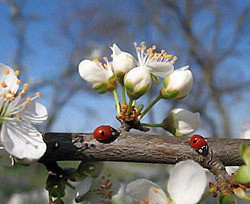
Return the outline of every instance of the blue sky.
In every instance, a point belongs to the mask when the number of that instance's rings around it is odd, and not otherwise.
[[[25,14],[39,14],[40,20],[36,22],[32,22],[28,25],[27,36],[27,43],[29,48],[24,59],[24,65],[28,68],[28,75],[36,80],[47,78],[54,78],[58,75],[68,62],[69,53],[73,48],[69,42],[65,39],[58,28],[58,22],[64,17],[70,15],[68,12],[73,5],[69,1],[62,1],[58,0],[50,1],[41,1],[36,0],[29,1],[25,9]],[[52,130],[57,131],[68,131],[91,132],[96,126],[108,123],[118,128],[118,122],[113,118],[107,120],[108,116],[116,114],[111,93],[109,98],[104,95],[91,94],[87,93],[79,93],[74,97],[69,99],[70,103],[63,108]],[[14,55],[17,44],[14,37],[15,33],[15,28],[9,21],[10,12],[9,5],[4,2],[0,4],[0,21],[1,25],[0,30],[0,62],[8,65],[12,65]],[[105,5],[104,9],[110,6],[110,11],[105,11],[108,13],[114,11],[118,12],[122,16],[128,16],[129,22],[134,23],[133,14],[142,11],[142,17],[145,21],[149,21],[147,13],[138,1],[127,1],[120,3],[124,1],[99,1],[100,5],[89,1],[75,1],[84,7],[91,6],[98,7]],[[238,102],[226,96],[222,99],[229,104],[228,108],[231,113],[231,117],[234,133],[234,135],[238,135],[241,130],[241,125],[245,122],[249,122],[249,93],[241,93],[239,97],[243,97],[245,102]],[[230,67],[232,62],[231,59],[225,62],[221,67],[228,67],[227,72],[223,69],[218,70],[218,77],[228,74],[232,78],[250,80],[250,74],[248,65],[249,59],[246,57],[234,56],[240,58],[236,63],[238,67]],[[139,35],[135,36],[134,41],[139,41],[144,40],[149,35],[151,40],[159,43],[158,40],[159,33],[154,30],[150,26],[145,28],[143,27],[138,31]],[[90,40],[95,39],[99,45],[103,45],[104,41],[113,42],[112,37],[101,39],[91,36],[87,36],[85,40]],[[47,90],[42,90],[45,97],[41,100],[45,105],[49,105],[49,99],[52,93],[48,88]],[[197,20],[197,31],[206,20],[208,14],[204,13]],[[184,59],[177,62],[177,68],[186,65],[190,61],[180,54],[179,58]],[[247,1],[242,1],[237,5],[236,12],[246,7]],[[95,112],[89,112],[93,115],[86,120],[84,114],[94,107]],[[240,69],[242,74],[234,76],[234,69]],[[224,29],[225,37],[230,33],[225,23]],[[156,108],[155,107],[156,115],[161,115],[162,110]],[[168,49],[173,54],[174,48],[169,44]],[[133,41],[123,49],[132,48]],[[246,44],[240,44],[240,48],[248,49]],[[135,27],[131,26],[126,29],[132,32]],[[123,44],[123,38],[115,42]],[[157,116],[157,122],[161,122],[161,118]],[[214,118],[219,121],[219,117],[215,114]],[[161,107],[165,105],[165,102],[160,102]],[[77,23],[73,25],[77,31]],[[181,40],[176,34],[176,40]],[[204,132],[201,127],[198,132]],[[110,50],[108,52],[106,55],[112,54]],[[90,22],[96,19],[89,19]],[[94,18],[98,19],[98,15]],[[213,114],[213,109],[210,113]],[[228,43],[226,41],[221,43]],[[165,45],[167,43],[161,42]],[[168,110],[169,106],[165,108]]]

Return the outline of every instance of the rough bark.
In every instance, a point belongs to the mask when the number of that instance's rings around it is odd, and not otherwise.
[[[133,133],[123,133],[113,142],[109,144],[104,144],[100,143],[94,139],[92,134],[78,133],[44,133],[44,139],[47,144],[47,150],[44,156],[40,160],[40,162],[67,161],[80,161],[84,160],[89,161],[109,161],[132,162],[159,163],[174,164],[183,160],[192,159],[199,162],[201,157],[197,152],[193,150],[189,144],[189,141],[187,137],[178,138],[170,136],[163,136],[141,133],[137,134]],[[208,143],[214,154],[224,165],[229,166],[241,165],[244,163],[238,153],[239,145],[243,143],[250,145],[250,140],[221,138],[214,139],[208,139]]]

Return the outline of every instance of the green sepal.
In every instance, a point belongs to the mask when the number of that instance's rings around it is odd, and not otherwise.
[[[130,81],[126,81],[125,86],[128,93],[133,93],[134,90],[133,85]]]
[[[136,106],[137,112],[141,112],[143,110],[144,106],[145,105],[140,104],[142,105],[138,105],[137,108]]]
[[[164,78],[163,85],[163,89],[166,89],[168,85],[169,81],[169,76],[168,76]]]
[[[126,81],[125,85],[128,95],[131,100],[135,100],[139,98],[146,93],[149,87],[146,86],[141,88],[137,91],[135,93],[133,86],[133,85],[130,81]]]
[[[107,83],[101,83],[96,85],[95,85],[92,87],[93,89],[99,91],[97,92],[101,94],[102,93],[103,93],[107,91]]]
[[[177,90],[172,90],[166,91],[163,89],[161,89],[161,94],[163,98],[171,100],[175,100],[175,99],[179,93],[179,91]]]
[[[224,194],[226,195],[220,195],[218,199],[218,203],[221,204],[235,204],[236,200],[235,202],[235,197],[233,195],[229,194]]]
[[[238,181],[238,182],[243,184],[250,183],[250,166],[248,165],[244,165],[240,167],[236,173],[235,176],[236,181]]]
[[[123,85],[124,83],[124,77],[125,73],[123,72],[117,72],[116,75],[117,80],[118,78],[119,83]]]
[[[103,162],[84,162],[82,161],[79,165],[77,169],[77,172],[79,176],[80,177],[76,179],[78,180],[82,180],[87,177],[89,177],[94,178],[99,176],[103,169]]]
[[[160,80],[159,77],[151,73],[152,74],[150,74],[152,78],[156,84],[160,84]]]

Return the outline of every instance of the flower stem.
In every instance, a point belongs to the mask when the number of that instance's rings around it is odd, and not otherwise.
[[[124,84],[121,84],[122,95],[123,99],[123,103],[126,103],[126,97],[125,92],[125,88]]]
[[[119,100],[117,92],[117,89],[114,89],[113,92],[116,105],[116,110],[119,117],[121,115],[120,106]]]
[[[140,117],[140,119],[155,105],[162,97],[160,93],[152,102],[142,113]]]
[[[127,113],[129,116],[131,111],[132,105],[134,100],[131,100],[131,98],[128,105]]]
[[[155,127],[162,127],[162,123],[158,124],[150,123],[141,123],[142,126]]]

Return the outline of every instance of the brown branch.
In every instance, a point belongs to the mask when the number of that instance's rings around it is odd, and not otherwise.
[[[44,133],[44,139],[47,144],[47,150],[43,157],[42,157],[39,162],[63,161],[69,160],[70,161],[76,160],[81,161],[81,160],[88,161],[109,161],[132,162],[159,163],[174,164],[183,160],[192,159],[200,163],[200,155],[191,148],[188,138],[179,138],[168,136],[163,136],[144,134],[122,133],[117,140],[109,144],[102,144],[93,139],[92,134],[76,133]],[[238,152],[239,145],[243,143],[250,145],[250,140],[236,139],[217,138],[215,139],[208,139],[208,143],[213,150],[214,155],[224,164],[222,165],[238,166],[244,164]]]

